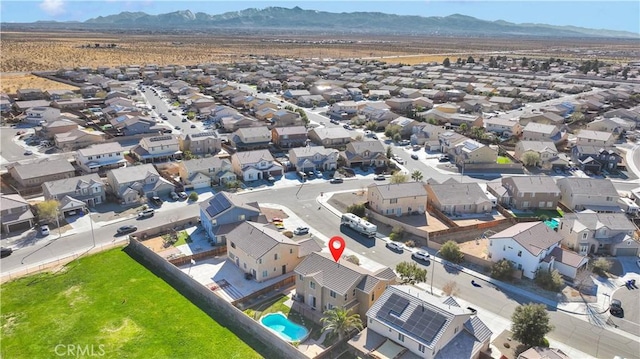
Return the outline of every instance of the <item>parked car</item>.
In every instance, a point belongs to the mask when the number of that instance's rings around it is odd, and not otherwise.
[[[191,124],[190,128],[196,128],[196,125],[195,124]]]
[[[309,233],[309,228],[307,227],[299,227],[295,229],[294,232],[295,235],[304,235]]]
[[[31,155],[34,153],[30,150],[27,150],[23,153],[26,155]]]
[[[13,249],[6,247],[0,247],[0,258],[3,258],[8,256],[12,254],[13,250]]]
[[[126,226],[122,226],[117,229],[117,235],[121,235],[135,232],[136,230],[137,232],[137,227],[132,225],[124,225]]]
[[[183,123],[186,123],[187,121],[186,117],[185,119],[184,117],[182,120]]]
[[[138,219],[143,219],[153,217],[155,213],[155,210],[153,209],[147,209],[140,211],[137,215]]]
[[[40,232],[42,236],[48,236],[50,233],[50,229],[48,225],[42,225],[40,228]]]
[[[184,200],[188,198],[188,194],[186,192],[182,191],[178,193],[178,195],[180,198],[180,199]]]
[[[439,162],[449,162],[450,158],[449,156],[445,154],[446,155],[441,155],[439,158]]]
[[[180,198],[176,192],[172,191],[170,194],[170,197],[174,200],[176,201],[180,199]]]
[[[155,197],[151,197],[150,201],[154,204],[158,206],[161,206],[163,203],[162,199],[160,197],[154,196]]]
[[[181,130],[181,127],[179,126],[175,126],[175,130]]]
[[[413,147],[413,151],[419,151],[422,147],[419,145],[414,145]]]
[[[381,175],[377,175],[373,178],[375,179],[373,180],[380,181],[386,180],[386,177],[384,175],[380,174]]]
[[[412,154],[411,157],[413,160],[418,160],[419,158],[417,154]]]
[[[334,178],[330,180],[330,183],[334,184],[338,184],[343,183],[343,179],[341,178]]]
[[[373,133],[370,137],[377,140],[378,139],[377,135],[374,134]]]
[[[429,261],[430,255],[425,251],[421,251],[415,252],[411,254],[412,259],[416,260],[425,261]]]
[[[387,242],[385,246],[389,249],[393,251],[398,253],[402,253],[404,250],[401,244],[396,242],[390,241],[392,242]]]
[[[622,308],[622,304],[620,300],[616,299],[612,299],[611,302],[609,312],[613,315],[617,317],[622,317],[624,312]]]

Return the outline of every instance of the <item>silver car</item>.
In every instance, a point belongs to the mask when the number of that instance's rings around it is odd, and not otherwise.
[[[412,259],[416,260],[425,261],[429,261],[430,255],[425,251],[421,251],[415,252],[411,254]]]

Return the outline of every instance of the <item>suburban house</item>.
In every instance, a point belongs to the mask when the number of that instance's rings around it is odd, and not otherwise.
[[[405,138],[409,137],[413,133],[413,129],[419,122],[415,120],[405,117],[399,117],[392,120],[388,123],[393,126],[397,126],[399,130],[400,135]]]
[[[109,191],[119,198],[122,204],[126,205],[140,202],[144,197],[161,196],[166,196],[175,189],[174,185],[165,179],[161,177],[155,168],[152,164],[144,164],[140,165],[125,167],[109,170],[107,173],[107,183],[109,187]]]
[[[257,202],[244,203],[240,197],[231,193],[220,191],[208,200],[199,203],[200,211],[200,222],[208,237],[213,243],[218,245],[227,244],[225,234],[230,230],[234,228],[236,224],[244,221],[265,222],[267,221],[261,213],[260,208]]]
[[[104,143],[96,144],[89,147],[77,150],[74,156],[76,160],[76,164],[81,168],[84,173],[98,173],[103,172],[106,170],[125,166],[127,162],[124,158],[124,148],[117,142],[106,142]]]
[[[557,185],[561,193],[561,203],[571,210],[578,210],[591,209],[597,212],[618,212],[621,210],[618,204],[618,200],[620,196],[613,184],[609,179],[582,178],[562,178],[557,181]]]
[[[494,104],[498,105],[500,109],[505,110],[512,110],[518,108],[522,106],[522,104],[520,100],[516,98],[507,97],[493,96],[494,97],[490,97],[488,101],[493,104]]]
[[[345,259],[341,259],[336,263],[329,253],[319,252],[312,252],[304,258],[302,262],[295,268],[296,281],[295,300],[291,308],[310,317],[318,323],[324,311],[336,307],[348,309],[354,314],[358,314],[363,318],[371,306],[382,294],[387,286],[396,284],[398,278],[390,268],[383,268],[375,272],[371,272],[364,268],[350,262]]]
[[[235,131],[229,138],[230,144],[238,150],[264,149],[268,148],[272,138],[271,131],[265,126],[257,126],[253,127],[241,128]]]
[[[349,345],[357,351],[362,357],[373,358],[475,359],[480,358],[482,353],[487,357],[492,331],[469,309],[463,309],[453,297],[440,298],[409,285],[392,285],[387,288],[382,295],[368,311],[363,319],[366,323],[366,328],[349,341]]]
[[[286,127],[276,127],[271,129],[272,143],[277,146],[283,148],[301,147],[306,145],[308,140],[307,133],[307,129],[303,126],[290,126]]]
[[[576,145],[598,146],[603,147],[610,147],[615,143],[616,137],[613,133],[609,132],[597,131],[582,129],[576,135]]]
[[[69,98],[67,99],[59,99],[51,101],[51,106],[55,108],[61,109],[80,110],[84,109],[87,106],[84,100],[80,98]]]
[[[580,260],[578,268],[573,267],[575,260],[569,251],[563,251],[562,255],[556,254],[555,260],[544,261],[557,248],[562,251],[559,245],[563,238],[561,234],[555,231],[543,222],[531,222],[519,223],[489,237],[489,256],[494,263],[506,259],[513,263],[515,268],[522,271],[523,276],[533,280],[539,270],[549,270],[556,269],[562,274],[573,279],[579,268],[587,264],[587,258]],[[564,266],[560,259],[568,262]]]
[[[211,156],[181,161],[178,165],[179,174],[185,190],[192,190],[210,187],[216,184],[224,184],[236,180],[237,176],[233,171],[230,160]]]
[[[478,214],[491,212],[493,205],[492,201],[478,183],[462,183],[449,179],[441,184],[433,183],[426,184],[428,203],[440,211],[450,215],[461,214]]]
[[[82,128],[77,128],[68,132],[55,134],[54,137],[55,146],[62,151],[72,151],[100,143],[104,142],[106,135],[100,131],[94,131]]]
[[[386,100],[385,99],[385,104],[389,106],[391,110],[397,113],[407,113],[412,110],[413,106],[413,99],[407,98],[391,98]]]
[[[30,124],[39,125],[49,122],[53,121],[60,117],[60,110],[58,109],[46,106],[38,106],[26,109],[25,114],[23,121]]]
[[[179,137],[179,148],[183,153],[187,151],[191,152],[193,155],[204,156],[217,154],[222,149],[222,142],[215,131],[210,131],[208,132],[192,133]]]
[[[148,163],[169,161],[173,161],[182,158],[182,152],[180,149],[180,144],[177,137],[173,135],[164,135],[166,136],[146,137],[141,138],[138,146],[133,147],[130,154],[140,162]]]
[[[446,131],[444,127],[442,126],[433,125],[428,123],[420,123],[413,127],[413,133],[410,138],[411,142],[420,145],[424,145],[426,150],[433,151],[440,149],[439,135]]]
[[[380,141],[374,140],[372,141],[354,141],[347,144],[345,151],[341,152],[340,155],[347,167],[351,167],[351,168],[363,166],[379,167],[383,167],[387,166],[389,160],[386,156],[386,150]]]
[[[237,224],[225,234],[227,246],[227,255],[228,261],[232,262],[242,271],[258,282],[263,282],[292,272],[309,253],[321,251],[320,245],[311,237],[297,242],[287,237],[269,224],[244,221]]]
[[[279,109],[281,110],[276,111],[271,118],[271,122],[272,122],[274,126],[278,127],[295,126],[300,126],[304,124],[302,119],[299,113],[283,109]]]
[[[522,140],[529,141],[549,141],[553,142],[557,144],[567,139],[567,133],[562,133],[558,127],[554,125],[549,125],[531,122],[524,127],[522,134]]]
[[[67,159],[58,159],[56,160],[46,160],[34,163],[25,164],[13,163],[7,166],[8,173],[19,185],[19,186],[24,188],[31,187],[40,187],[43,183],[60,179],[70,178],[75,176],[75,169]]]
[[[407,183],[387,184],[372,184],[368,186],[367,198],[369,209],[380,214],[387,216],[393,215],[397,216],[408,215],[415,212],[422,214],[426,212],[427,198],[427,191],[423,182],[405,182]]]
[[[42,100],[46,98],[46,94],[40,89],[23,89],[21,88],[16,90],[17,100],[22,101]]]
[[[497,151],[472,139],[466,139],[460,143],[456,144],[453,149],[452,153],[454,157],[453,162],[459,165],[484,163],[489,164],[496,164],[498,155]]]
[[[610,118],[602,118],[594,120],[590,122],[586,125],[586,129],[589,130],[599,131],[611,133],[618,135],[622,134],[623,132],[635,130],[636,126],[636,122],[616,117],[612,117]]]
[[[321,146],[310,146],[308,147],[303,147],[293,148],[289,150],[289,159],[297,171],[307,172],[313,170],[328,171],[337,169],[337,164],[339,153],[337,149],[325,148]]]
[[[522,126],[525,126],[531,122],[536,123],[549,125],[560,126],[564,123],[564,118],[561,116],[552,112],[528,112],[520,115],[519,122]]]
[[[508,118],[498,116],[490,118],[484,118],[484,125],[487,132],[495,133],[499,135],[504,137],[513,136],[517,136],[521,134],[523,129],[521,125],[517,119],[512,118]]]
[[[70,197],[81,204],[80,208],[75,207],[62,209],[61,212],[64,215],[72,211],[79,211],[85,207],[93,207],[106,201],[106,194],[105,185],[100,177],[96,174],[89,174],[83,176],[75,177],[53,181],[45,182],[42,186],[45,200],[56,200],[60,202],[66,197]]]
[[[35,132],[38,132],[39,136],[50,140],[53,139],[55,135],[68,132],[78,128],[78,124],[72,120],[64,117],[61,117],[57,119],[43,124],[42,123],[41,130]]]
[[[453,155],[454,151],[456,145],[465,141],[470,139],[469,138],[456,132],[452,131],[446,131],[438,135],[439,145],[439,150],[443,153],[448,153]]]
[[[559,349],[555,348],[549,348],[537,346],[536,347],[532,347],[518,355],[517,359],[571,359],[569,356]]]
[[[31,210],[29,202],[19,195],[17,194],[0,194],[0,219],[2,232],[7,233],[18,231],[23,231],[32,228],[35,223],[35,216]]]
[[[515,147],[514,157],[526,165],[531,165],[540,167],[544,169],[561,168],[568,166],[569,162],[569,158],[563,153],[559,153],[555,145],[552,141],[519,141]],[[527,158],[529,152],[540,158],[533,164],[527,163]]]
[[[549,210],[556,210],[560,196],[560,191],[553,178],[549,176],[542,175],[540,176],[526,176],[506,177],[502,178],[502,184],[506,189],[508,194],[510,207],[519,210],[534,210],[538,209]]]
[[[235,174],[243,181],[248,182],[258,180],[266,180],[273,177],[283,175],[283,169],[281,165],[275,161],[269,150],[264,149],[262,150],[258,150],[234,153],[231,157],[232,168]]]
[[[586,210],[575,213],[566,213],[564,217],[560,219],[558,229],[563,238],[562,244],[581,255],[597,254],[617,256],[637,256],[640,245],[634,238],[634,233],[639,229],[628,218],[624,213],[597,213],[590,210]]]
[[[318,145],[326,147],[342,147],[351,141],[351,137],[350,133],[345,129],[341,127],[324,128],[318,127],[312,129],[308,132],[308,136],[311,141]]]
[[[622,163],[622,157],[617,149],[613,146],[609,147],[592,146],[576,145],[571,150],[572,162],[577,165],[582,171],[589,171],[595,174],[601,173],[602,171],[613,172],[617,171],[618,165]]]

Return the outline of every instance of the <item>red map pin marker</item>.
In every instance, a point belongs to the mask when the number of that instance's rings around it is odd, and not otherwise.
[[[346,246],[343,238],[339,236],[335,236],[330,239],[328,244],[329,248],[330,251],[335,261],[338,262]]]

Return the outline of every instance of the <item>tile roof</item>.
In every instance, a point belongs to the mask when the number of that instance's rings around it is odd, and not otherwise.
[[[478,183],[460,183],[449,181],[442,184],[433,184],[429,185],[433,193],[440,203],[442,205],[478,204],[489,201],[489,199],[482,188]]]
[[[407,183],[387,184],[372,184],[368,186],[369,190],[377,189],[383,199],[389,199],[409,197],[420,196],[428,196],[423,182],[405,182]]]
[[[123,184],[138,181],[142,181],[150,175],[154,175],[159,177],[159,174],[155,168],[152,164],[141,164],[143,165],[131,166],[123,167],[111,170],[111,174],[118,184]]]
[[[278,231],[269,227],[269,225],[260,224],[246,221],[240,223],[225,235],[228,244],[245,253],[252,258],[257,259],[261,258],[274,248],[280,244],[298,246],[300,245]]]
[[[557,181],[558,187],[562,188],[566,187],[571,194],[576,195],[593,195],[619,197],[619,195],[611,180],[607,179],[587,178],[579,178],[562,178]]]
[[[634,223],[630,221],[625,213],[598,213],[588,210],[576,213],[566,213],[562,220],[569,224],[574,226],[574,230],[581,230],[584,228],[594,231],[605,227],[614,231],[634,231],[637,229]],[[576,229],[577,225],[583,226]]]
[[[50,194],[55,195],[74,192],[79,189],[88,188],[95,184],[99,184],[101,186],[105,186],[102,180],[97,173],[87,175],[46,182],[42,186],[48,189],[47,190]],[[88,194],[93,196],[93,193]]]
[[[117,142],[106,142],[92,145],[86,148],[80,149],[76,152],[81,155],[86,157],[96,155],[100,155],[110,153],[123,152],[124,148]]]
[[[555,244],[559,243],[563,238],[559,233],[553,230],[543,222],[529,222],[525,223],[519,223],[491,236],[490,239],[507,238],[512,238],[519,244],[529,252],[535,256],[537,256],[544,250],[549,248]]]
[[[254,164],[260,162],[261,160],[265,160],[271,162],[275,161],[269,150],[263,149],[264,150],[259,150],[240,152],[235,153],[232,155],[232,159],[235,158],[241,166],[247,164]]]
[[[508,188],[506,184],[513,183],[514,187],[513,194],[514,196],[517,192],[526,193],[554,193],[559,195],[560,191],[553,178],[545,175],[538,176],[517,176],[505,178],[502,179],[502,183]]]
[[[24,164],[15,163],[15,165],[11,165],[19,176],[20,178],[25,179],[36,178],[54,174],[69,172],[75,172],[74,168],[68,160],[64,159],[57,159],[55,160],[46,160],[34,163]]]
[[[578,268],[582,264],[587,262],[587,258],[569,250],[566,250],[560,247],[555,247],[544,259],[545,262],[550,262],[551,258],[554,257],[556,261],[564,264],[574,268]]]

